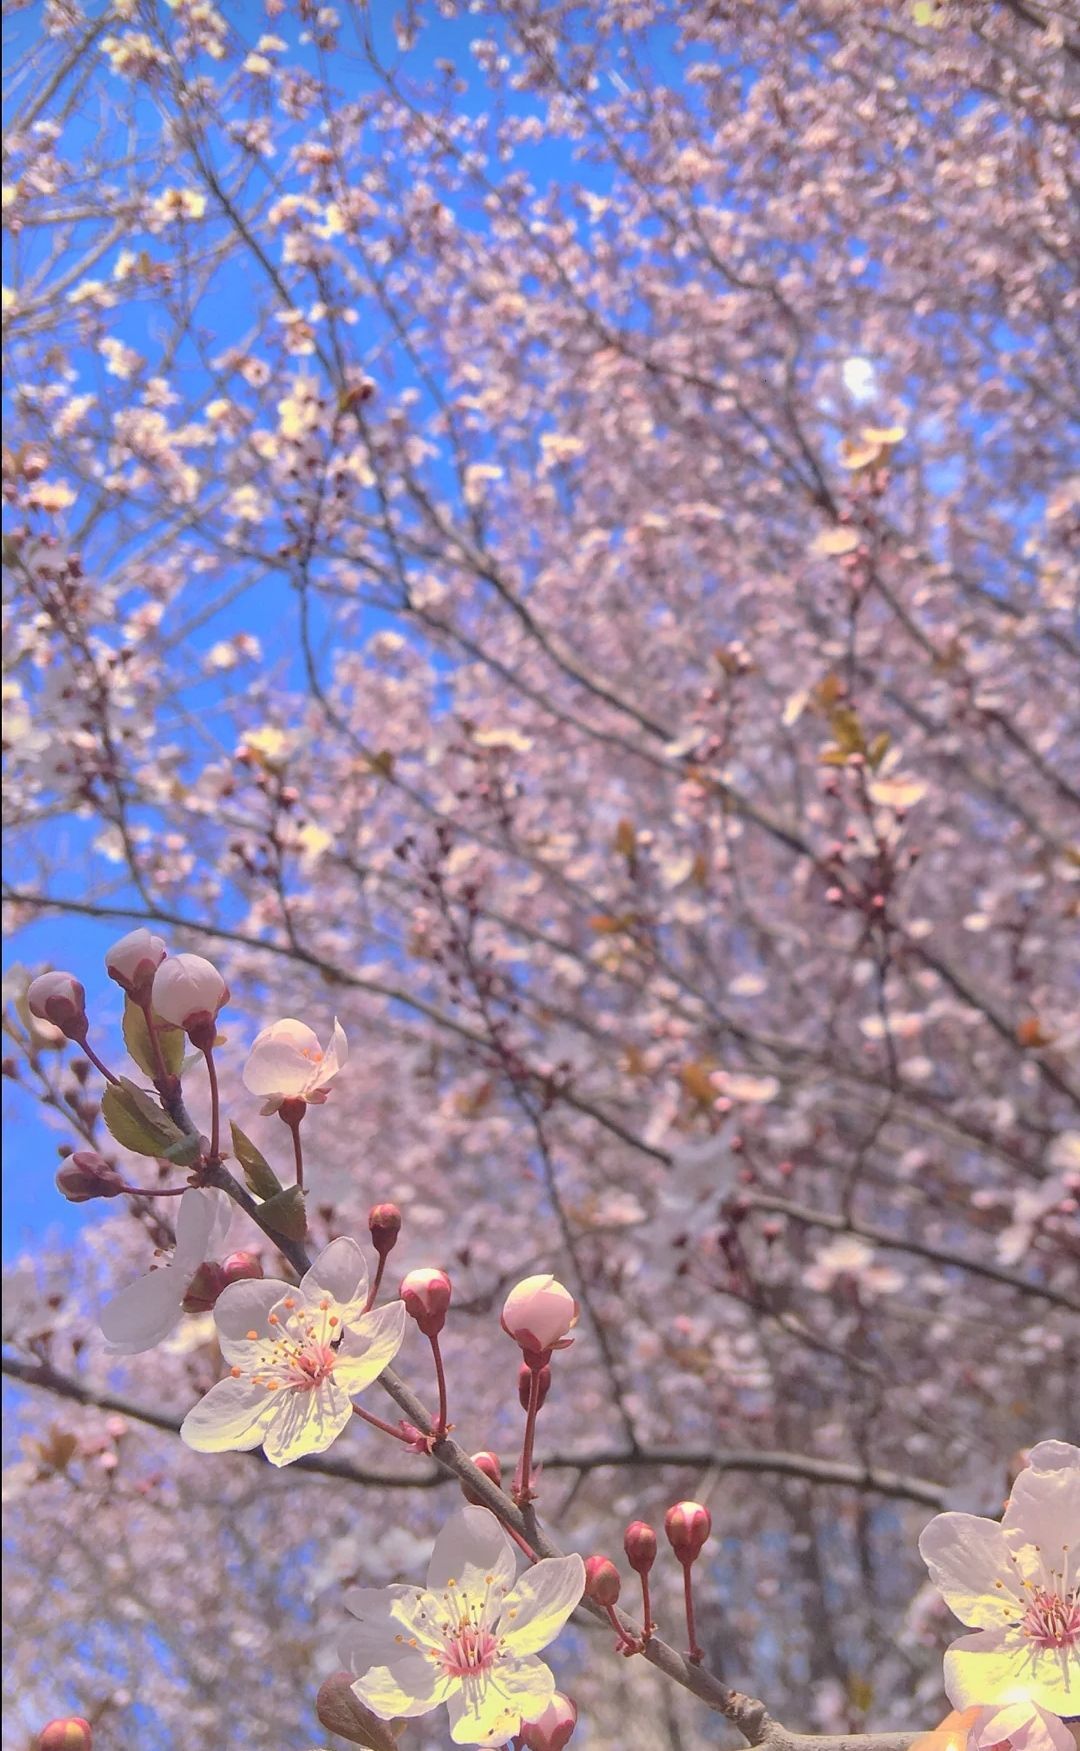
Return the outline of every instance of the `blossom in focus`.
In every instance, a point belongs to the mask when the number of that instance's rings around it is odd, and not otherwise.
[[[1080,1449],[1063,1442],[1046,1440],[1030,1450],[1026,1467],[1016,1477],[1001,1523],[965,1513],[949,1512],[934,1517],[918,1543],[932,1580],[952,1611],[976,1632],[955,1641],[945,1655],[945,1690],[955,1707],[1024,1704],[1061,1715],[1080,1713]]]
[[[481,1506],[459,1509],[442,1529],[434,1545],[425,1588],[402,1585],[381,1589],[351,1589],[344,1602],[358,1620],[344,1639],[343,1657],[356,1676],[354,1693],[381,1718],[414,1717],[447,1703],[453,1743],[479,1745],[505,1740],[542,1715],[555,1694],[553,1674],[535,1654],[553,1641],[581,1598],[586,1580],[580,1555],[541,1560],[515,1581],[516,1563],[512,1545],[493,1515]]]
[[[339,1237],[325,1248],[296,1288],[275,1279],[236,1282],[225,1289],[213,1308],[218,1340],[229,1371],[186,1416],[180,1434],[188,1446],[200,1452],[246,1451],[262,1445],[267,1459],[277,1467],[328,1448],[352,1419],[352,1398],[374,1381],[395,1356],[404,1335],[405,1309],[400,1301],[364,1314],[369,1277],[361,1249],[350,1237]]]
[[[326,1101],[333,1080],[348,1060],[348,1042],[340,1023],[335,1019],[330,1043],[324,1052],[313,1030],[298,1020],[286,1017],[263,1029],[255,1039],[243,1071],[243,1082],[250,1092],[264,1098],[263,1113],[273,1113],[286,1100],[298,1100],[311,1104],[321,1104]]]
[[[541,1274],[524,1279],[511,1290],[504,1303],[501,1318],[502,1328],[530,1355],[545,1355],[553,1349],[567,1347],[573,1340],[567,1337],[579,1318],[578,1304],[569,1291],[550,1274]]]
[[[175,1248],[169,1264],[142,1277],[126,1287],[103,1307],[100,1322],[103,1334],[117,1353],[138,1354],[159,1345],[179,1323],[188,1291],[208,1256],[224,1245],[233,1214],[233,1205],[227,1194],[218,1190],[191,1188],[182,1194],[177,1215]]]
[[[222,976],[210,962],[198,955],[185,953],[167,958],[158,967],[153,979],[152,998],[154,1011],[163,1021],[182,1028],[201,1046],[213,1044],[213,1021],[230,994]]]
[[[155,973],[168,954],[164,940],[142,927],[132,931],[113,944],[104,957],[106,969],[110,977],[139,1003],[148,1003]]]

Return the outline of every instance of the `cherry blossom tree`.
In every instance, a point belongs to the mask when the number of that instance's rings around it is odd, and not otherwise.
[[[16,1260],[5,1273],[4,1368],[10,1384],[6,1747],[106,1751],[459,1743],[677,1751],[742,1743],[903,1751],[929,1732],[936,1751],[1062,1751],[1080,1701],[1075,1451],[1080,1297],[1080,814],[1075,133],[1080,36],[1071,7],[1042,0],[444,0],[316,6],[312,0],[36,0],[9,6],[4,189],[6,755],[6,1088],[56,1132],[22,1171],[74,1201],[107,1200],[73,1247]],[[75,919],[111,933],[104,966],[76,949]]]

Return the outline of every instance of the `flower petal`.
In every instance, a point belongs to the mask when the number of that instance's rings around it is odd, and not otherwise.
[[[1038,1470],[1080,1469],[1080,1447],[1060,1440],[1047,1440],[1034,1445],[1028,1453],[1027,1461],[1028,1467]]]
[[[321,1453],[327,1449],[351,1421],[352,1409],[348,1395],[332,1376],[314,1388],[294,1390],[285,1389],[274,1394],[274,1415],[267,1428],[263,1445],[266,1458],[275,1466],[287,1465],[306,1454]]]
[[[363,1252],[355,1240],[347,1236],[342,1236],[329,1243],[305,1274],[300,1285],[300,1295],[307,1302],[316,1304],[327,1298],[334,1304],[333,1310],[344,1324],[352,1324],[358,1321],[363,1312],[368,1286],[368,1272]]]
[[[391,1665],[373,1666],[354,1681],[352,1688],[357,1697],[382,1719],[407,1718],[425,1714],[446,1700],[460,1681],[447,1678],[441,1669],[418,1653],[409,1652],[400,1655]]]
[[[1017,1625],[995,1630],[982,1630],[973,1635],[960,1638],[946,1652],[944,1662],[945,1691],[955,1707],[1026,1702],[1059,1714],[1074,1712],[1080,1705],[1080,1688],[1077,1683],[1078,1666],[1067,1650],[1039,1649]]]
[[[323,1056],[317,1035],[305,1024],[293,1018],[284,1018],[264,1029],[257,1035],[243,1071],[243,1082],[252,1094],[264,1096],[275,1094],[300,1096],[317,1070]]]
[[[1006,1606],[1019,1618],[1025,1608],[1019,1581],[1002,1528],[996,1523],[972,1514],[950,1511],[934,1517],[919,1538],[919,1549],[933,1582],[959,1620],[974,1627],[995,1628],[1001,1625]],[[987,1699],[973,1698],[976,1703]]]
[[[999,1708],[991,1707],[980,1711],[972,1730],[971,1739],[973,1744],[988,1751],[1006,1741],[1010,1743],[1012,1751],[1076,1751],[1076,1742],[1069,1730],[1056,1716],[1027,1702],[1019,1702]]]
[[[190,1188],[181,1195],[176,1223],[176,1241],[173,1262],[191,1275],[197,1268],[223,1241],[230,1225],[234,1207],[227,1194],[217,1189]]]
[[[534,1653],[553,1641],[581,1599],[585,1584],[585,1568],[581,1557],[575,1553],[564,1557],[544,1559],[523,1573],[503,1602],[499,1618],[499,1632],[505,1645],[518,1657]]]
[[[248,1334],[254,1330],[259,1341],[270,1342],[273,1334],[268,1321],[270,1313],[281,1298],[289,1293],[288,1285],[275,1279],[242,1280],[230,1285],[220,1295],[214,1309],[219,1345],[225,1359],[232,1364],[255,1365],[258,1358]]]
[[[343,1604],[357,1621],[346,1625],[339,1646],[340,1657],[354,1674],[361,1674],[373,1666],[390,1664],[403,1656],[401,1645],[397,1639],[422,1595],[421,1589],[411,1586],[396,1584],[388,1587],[376,1588],[352,1587],[345,1592]]]
[[[345,1330],[337,1355],[334,1377],[348,1396],[355,1396],[379,1376],[395,1357],[404,1338],[406,1319],[404,1303],[396,1301],[363,1316]]]
[[[122,1290],[103,1307],[100,1317],[101,1331],[118,1354],[137,1354],[152,1348],[162,1341],[180,1322],[183,1298],[189,1281],[187,1271],[168,1266],[143,1276]]]
[[[500,1661],[490,1673],[486,1685],[461,1687],[448,1700],[452,1739],[455,1744],[489,1744],[493,1741],[500,1741],[516,1733],[523,1719],[531,1720],[543,1712],[555,1691],[554,1678],[549,1668],[539,1659]]]
[[[248,1381],[226,1378],[215,1385],[188,1413],[181,1427],[181,1437],[190,1448],[202,1452],[247,1451],[259,1446],[263,1440],[268,1423],[275,1411],[274,1397],[267,1390]]]
[[[469,1589],[470,1577],[479,1582],[478,1591],[484,1594],[486,1574],[494,1575],[497,1587],[506,1588],[513,1584],[517,1565],[511,1544],[495,1516],[488,1509],[478,1506],[468,1506],[457,1509],[444,1524],[436,1539],[428,1567],[427,1586],[432,1593],[442,1591],[452,1579],[462,1588]]]
[[[335,1017],[331,1039],[317,1073],[316,1081],[319,1086],[329,1083],[340,1071],[348,1061],[349,1055],[348,1041],[340,1022]]]
[[[1017,1476],[1002,1521],[1007,1543],[1016,1556],[1024,1578],[1045,1585],[1049,1572],[1070,1573],[1069,1551],[1080,1547],[1080,1469],[1038,1470],[1027,1467]]]

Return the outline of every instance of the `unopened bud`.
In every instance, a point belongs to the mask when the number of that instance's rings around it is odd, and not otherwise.
[[[56,1187],[68,1201],[78,1203],[99,1198],[111,1198],[122,1194],[124,1182],[117,1170],[95,1151],[76,1151],[64,1163],[55,1177]]]
[[[373,1246],[380,1259],[385,1258],[396,1244],[402,1225],[402,1217],[400,1209],[393,1202],[374,1205],[369,1212],[368,1224]]]
[[[85,1040],[87,1029],[84,986],[71,974],[60,970],[38,976],[32,981],[27,991],[27,1003],[31,1014],[40,1020],[49,1021],[68,1038],[77,1041]]]
[[[621,1586],[619,1574],[611,1560],[603,1555],[594,1555],[585,1560],[585,1596],[605,1608],[614,1606],[620,1596]]]
[[[228,988],[222,976],[210,962],[198,955],[186,953],[166,958],[157,969],[152,984],[153,1010],[166,1022],[184,1029],[193,1043],[201,1050],[208,1050],[215,1038],[217,1013],[229,997]]]
[[[546,1400],[551,1384],[551,1369],[546,1364],[535,1371],[526,1363],[522,1363],[519,1372],[518,1383],[519,1399],[523,1409],[528,1410],[530,1401],[531,1383],[535,1372],[538,1383],[536,1409],[540,1410]]]
[[[37,1751],[92,1751],[92,1730],[89,1723],[82,1717],[66,1717],[53,1720],[41,1729],[37,1739]]]
[[[430,1338],[438,1335],[443,1328],[452,1293],[452,1287],[448,1275],[440,1269],[422,1268],[408,1273],[400,1285],[399,1294],[409,1316],[414,1319],[423,1333]]]
[[[542,1714],[529,1721],[523,1721],[519,1729],[520,1742],[525,1751],[564,1751],[574,1733],[578,1717],[576,1707],[572,1701],[560,1692],[555,1692]]]
[[[222,1266],[214,1261],[204,1261],[196,1270],[189,1283],[182,1302],[183,1311],[192,1315],[211,1311],[227,1284]]]
[[[489,1451],[482,1451],[471,1456],[471,1463],[494,1483],[496,1487],[501,1487],[502,1477],[502,1469],[498,1457]],[[463,1483],[463,1492],[467,1501],[472,1505],[485,1506],[480,1496]]]
[[[142,927],[125,935],[106,952],[105,965],[110,977],[139,1005],[149,1004],[155,972],[168,954],[164,940]]]
[[[261,1261],[255,1254],[241,1250],[228,1254],[220,1266],[225,1279],[225,1287],[237,1281],[262,1279],[264,1274]]]
[[[343,1670],[334,1673],[323,1682],[316,1697],[316,1711],[319,1721],[327,1730],[354,1745],[365,1747],[369,1751],[395,1751],[397,1738],[391,1724],[374,1715],[356,1696],[349,1673]]]
[[[694,1562],[700,1553],[712,1530],[711,1514],[703,1505],[692,1501],[682,1501],[669,1508],[665,1516],[665,1531],[672,1548],[679,1561],[685,1565]]]
[[[501,1321],[504,1331],[520,1345],[529,1361],[533,1356],[546,1358],[553,1349],[567,1347],[572,1341],[568,1335],[579,1318],[578,1304],[569,1291],[550,1274],[539,1274],[523,1280],[512,1289],[503,1306]]]
[[[641,1520],[632,1523],[627,1527],[624,1537],[624,1548],[627,1559],[632,1569],[639,1575],[647,1575],[651,1570],[656,1558],[658,1545],[657,1536],[653,1528]]]

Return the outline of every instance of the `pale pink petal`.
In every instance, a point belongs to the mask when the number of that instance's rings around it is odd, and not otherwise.
[[[970,1737],[971,1751],[989,1751],[1008,1740],[1012,1751],[1076,1751],[1076,1742],[1069,1730],[1058,1717],[1030,1703],[1019,1702],[998,1708],[993,1707],[982,1710],[972,1727]]]
[[[971,1514],[952,1511],[934,1517],[919,1538],[919,1549],[933,1582],[953,1612],[962,1622],[977,1627],[997,1628],[1004,1618],[1003,1604],[1023,1610],[1021,1588],[1001,1526],[991,1521]]]
[[[1080,1469],[1080,1447],[1060,1440],[1047,1440],[1036,1444],[1031,1448],[1027,1456],[1028,1467],[1038,1470]]]
[[[507,1587],[513,1582],[517,1565],[510,1542],[494,1515],[482,1506],[466,1506],[456,1510],[445,1523],[437,1536],[428,1567],[427,1586],[432,1592],[440,1592],[452,1578],[461,1586],[468,1587],[470,1578],[480,1577],[480,1592],[484,1591],[483,1576],[489,1573],[495,1576],[497,1585]]]
[[[404,1303],[396,1301],[363,1316],[352,1325],[346,1328],[339,1347],[334,1373],[335,1378],[347,1394],[354,1397],[374,1381],[397,1355],[405,1334],[406,1318]]]
[[[310,1045],[305,1047],[288,1038],[273,1038],[269,1029],[258,1036],[243,1070],[243,1082],[250,1092],[258,1096],[281,1095],[300,1097],[316,1070],[321,1053],[317,1038],[311,1030],[304,1028],[302,1032],[310,1038]],[[295,1023],[298,1030],[303,1024]]]
[[[554,1693],[554,1678],[548,1667],[537,1658],[499,1662],[484,1687],[463,1686],[447,1699],[452,1738],[455,1744],[487,1745],[504,1740],[517,1732],[523,1719],[531,1720],[543,1712]]]
[[[401,1644],[395,1640],[424,1596],[420,1588],[397,1584],[381,1588],[349,1588],[342,1603],[357,1621],[346,1626],[339,1648],[341,1658],[353,1673],[362,1673],[374,1665],[388,1664],[401,1656]]]
[[[1068,1550],[1080,1548],[1080,1470],[1072,1467],[1049,1471],[1027,1467],[1017,1476],[1002,1522],[1009,1546],[1017,1553],[1026,1578],[1040,1580],[1042,1569],[1064,1573],[1068,1567]],[[1034,1547],[1039,1556],[1025,1559],[1021,1552],[1020,1545]]]
[[[289,1294],[289,1286],[276,1279],[241,1280],[228,1286],[219,1297],[213,1311],[221,1351],[228,1363],[241,1365],[254,1364],[257,1359],[251,1345],[257,1341],[270,1342],[274,1335],[268,1316],[282,1297]],[[253,1331],[257,1335],[254,1340],[250,1335]]]
[[[129,1285],[105,1305],[101,1312],[100,1323],[103,1334],[118,1353],[135,1354],[151,1349],[169,1335],[181,1319],[183,1298],[189,1281],[187,1272],[169,1266],[145,1275]]]
[[[352,1420],[352,1407],[348,1396],[332,1377],[311,1389],[277,1391],[273,1394],[274,1414],[267,1428],[263,1445],[266,1457],[274,1466],[283,1466],[306,1454],[322,1453],[332,1444]]]
[[[336,1017],[330,1042],[318,1071],[317,1080],[320,1085],[328,1082],[337,1075],[348,1061],[349,1049],[346,1034]]]
[[[231,1223],[234,1206],[226,1193],[217,1189],[191,1188],[181,1196],[176,1223],[176,1242],[173,1262],[190,1276],[205,1259],[224,1241]]]
[[[400,1655],[391,1665],[374,1666],[357,1677],[352,1688],[358,1699],[383,1719],[415,1717],[427,1713],[448,1698],[460,1681],[448,1679],[438,1666],[412,1651]]]
[[[1038,1649],[1017,1625],[996,1630],[984,1629],[958,1640],[945,1652],[944,1679],[947,1696],[956,1708],[1025,1702],[1061,1714],[1074,1713],[1078,1705],[1077,1663],[1067,1650]]]
[[[534,1653],[553,1641],[582,1597],[585,1583],[585,1568],[581,1557],[575,1553],[568,1556],[543,1560],[524,1572],[504,1601],[499,1615],[499,1633],[507,1648],[518,1658]]]
[[[350,1237],[342,1236],[330,1242],[303,1277],[299,1292],[307,1303],[316,1305],[326,1297],[334,1304],[333,1310],[345,1325],[358,1320],[363,1311],[368,1289],[368,1271],[364,1255],[358,1243]]]
[[[215,1385],[188,1413],[181,1427],[181,1437],[188,1446],[199,1452],[248,1451],[262,1444],[269,1421],[275,1412],[274,1395],[248,1381],[226,1378]]]

